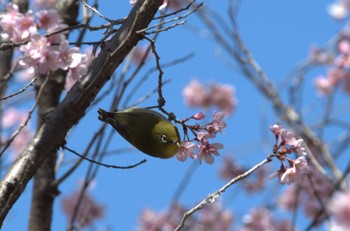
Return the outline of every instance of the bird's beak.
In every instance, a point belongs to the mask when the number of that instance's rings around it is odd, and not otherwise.
[[[179,148],[180,146],[180,142],[178,141],[174,141],[174,144],[178,146]]]

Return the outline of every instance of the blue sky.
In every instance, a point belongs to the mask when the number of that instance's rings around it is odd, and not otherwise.
[[[213,81],[224,84],[230,84],[235,87],[238,104],[236,110],[227,120],[228,127],[223,135],[219,135],[217,140],[226,147],[221,152],[222,156],[216,158],[214,165],[201,164],[197,168],[181,198],[181,202],[186,206],[191,207],[224,184],[217,174],[224,155],[234,155],[244,166],[252,166],[262,160],[272,148],[273,138],[268,129],[268,125],[278,121],[272,112],[270,105],[250,82],[245,79],[242,74],[224,65],[218,53],[226,55],[224,51],[208,38],[194,33],[192,27],[202,27],[195,15],[191,15],[185,25],[161,34],[157,46],[163,64],[194,52],[194,57],[187,62],[165,69],[164,78],[172,80],[163,90],[167,103],[165,108],[176,113],[179,119],[190,115],[198,111],[185,106],[181,91],[194,77],[206,83]],[[323,44],[342,28],[344,22],[335,21],[327,14],[326,7],[332,1],[258,1],[248,0],[242,2],[238,18],[238,24],[242,38],[266,74],[277,84],[290,73],[298,62],[308,56],[311,46]],[[96,178],[96,186],[91,192],[101,204],[106,205],[106,218],[96,223],[96,227],[107,227],[111,230],[132,230],[136,227],[138,216],[143,208],[152,208],[156,210],[166,210],[171,202],[174,192],[183,178],[192,161],[180,162],[176,159],[162,160],[149,157],[135,151],[105,158],[102,162],[119,165],[128,165],[146,158],[148,162],[134,169],[122,170],[101,168]],[[67,146],[79,152],[83,151],[88,141],[101,124],[97,117],[97,107],[90,109],[85,117],[69,135]],[[31,185],[29,185],[23,195],[9,214],[3,230],[25,230],[27,225]],[[100,12],[112,19],[123,18],[131,8],[128,0],[111,3],[100,1]],[[84,178],[87,167],[86,162],[60,187],[62,195],[67,195],[69,191],[76,189],[77,182]],[[238,216],[247,212],[246,208],[263,203],[262,198],[254,198],[250,200],[236,200],[228,205]],[[60,207],[60,197],[55,205],[53,230],[63,230],[67,222]],[[224,16],[227,10],[225,1],[205,0],[205,5],[212,7]],[[148,82],[145,87],[134,95],[134,101],[156,87],[156,76]],[[111,149],[131,147],[116,133],[112,140]],[[223,196],[223,201],[234,193],[239,193],[239,189],[235,185]],[[310,101],[318,99],[310,83],[308,94]],[[111,98],[107,98],[97,106],[107,110]],[[87,36],[86,41],[96,41],[102,36],[101,35]],[[156,103],[155,98],[151,98],[142,105],[149,106]],[[272,172],[278,168],[274,162],[270,167]],[[102,22],[97,16],[94,25],[98,25]],[[68,159],[76,158],[72,154],[66,153]],[[274,187],[282,189],[284,187],[271,182]],[[310,75],[307,82],[311,83],[314,76]],[[120,75],[121,67],[115,72]],[[155,62],[151,59],[149,67]],[[206,116],[211,117],[210,110]],[[262,143],[267,140],[271,143]]]

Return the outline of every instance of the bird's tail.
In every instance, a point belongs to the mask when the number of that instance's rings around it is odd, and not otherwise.
[[[110,120],[114,118],[113,113],[109,112],[106,111],[100,108],[98,110],[98,115],[99,113],[98,119],[104,122],[110,123]]]

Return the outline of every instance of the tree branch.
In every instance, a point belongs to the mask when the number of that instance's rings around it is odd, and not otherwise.
[[[87,75],[82,78],[81,81],[76,83],[58,107],[48,114],[46,120],[22,154],[18,157],[0,183],[0,225],[2,226],[4,220],[7,214],[13,205],[17,200],[39,167],[52,151],[56,149],[63,144],[67,132],[83,117],[86,110],[115,70],[122,62],[131,49],[144,37],[136,32],[147,27],[157,11],[163,0],[146,0],[137,2],[127,18],[116,34],[103,46],[100,53],[92,62],[89,68]]]

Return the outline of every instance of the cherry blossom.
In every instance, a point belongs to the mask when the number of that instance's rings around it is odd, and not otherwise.
[[[51,9],[49,10],[44,10],[40,11],[36,14],[38,18],[38,26],[43,29],[48,31],[56,25],[63,22],[62,21],[62,20],[57,12],[57,11]]]
[[[225,180],[230,180],[236,177],[244,172],[244,169],[241,168],[231,156],[225,156],[223,160],[223,162],[220,168],[220,176]]]
[[[193,159],[193,160],[197,158],[197,157],[194,153],[194,149],[198,146],[195,143],[191,142],[183,142],[180,147],[180,151],[178,152],[176,156],[178,160],[183,162],[184,161],[189,157]]]
[[[303,178],[302,176],[308,172],[308,166],[306,158],[305,159],[306,153],[305,149],[302,145],[303,139],[297,139],[293,132],[289,131],[279,124],[275,124],[269,127],[271,131],[275,136],[276,141],[273,150],[273,152],[276,156],[281,162],[281,168],[272,176],[278,176],[282,184],[286,183],[288,184],[296,182],[301,182]],[[295,160],[294,160],[286,156],[292,153],[296,153],[299,157]]]
[[[236,100],[234,97],[234,89],[232,85],[223,85],[215,83],[211,83],[209,89],[197,80],[193,80],[183,89],[183,94],[186,104],[192,107],[201,107],[207,109],[210,107],[214,106],[220,109],[220,111],[223,111],[225,115],[231,114],[236,106]]]
[[[34,0],[33,3],[36,8],[41,9],[49,9],[53,7],[56,2],[56,0]]]
[[[215,143],[211,144],[208,142],[204,142],[200,145],[198,153],[198,158],[201,163],[202,159],[204,159],[207,164],[212,164],[214,161],[214,157],[211,155],[219,156],[218,150],[222,149],[223,147],[224,146],[220,143]]]
[[[201,120],[205,118],[205,117],[204,113],[200,112],[197,113],[191,117],[196,120]]]
[[[28,115],[23,111],[18,110],[15,108],[12,107],[7,109],[4,112],[1,123],[2,127],[6,129],[10,127],[24,122]]]
[[[82,228],[91,226],[96,220],[102,218],[104,215],[104,206],[100,205],[93,197],[88,191],[85,191],[80,201],[80,197],[81,191],[77,190],[70,195],[62,198],[61,203],[64,212],[68,219],[71,219],[75,209],[78,202],[79,204],[78,211],[76,216],[76,220],[80,228]]]
[[[333,87],[329,80],[329,79],[322,77],[324,76],[319,76],[314,80],[314,84],[315,86],[318,90],[319,95],[321,96],[330,94],[332,91]]]
[[[329,209],[333,216],[334,216],[336,223],[339,228],[343,228],[345,230],[349,228],[350,226],[350,190],[346,190],[348,191],[338,193],[333,197],[331,202],[329,206]]]
[[[37,28],[34,22],[34,14],[30,11],[25,14],[21,14],[18,9],[18,7],[14,4],[9,3],[7,6],[7,13],[0,15],[0,25],[3,31],[1,35],[2,37],[10,40],[16,43],[24,41],[28,39],[33,34],[37,32]]]
[[[275,231],[280,231],[285,230],[292,231],[292,224],[287,220],[278,220],[274,219],[270,210],[266,208],[262,207],[258,207],[251,210],[250,213],[245,215],[242,220],[243,225],[237,230],[242,231],[268,230]]]
[[[18,62],[21,68],[26,69],[34,70],[35,74],[46,74],[51,71],[55,71],[59,69],[66,70],[68,71],[67,78],[71,78],[77,80],[87,72],[87,64],[88,60],[87,55],[82,53],[78,47],[70,47],[64,33],[56,33],[50,36],[44,36],[39,33],[38,28],[49,33],[60,30],[67,27],[67,25],[62,23],[62,20],[57,12],[52,9],[46,10],[42,10],[36,13],[37,18],[37,22],[35,21],[34,14],[30,11],[25,14],[20,13],[17,6],[13,4],[7,4],[7,12],[0,16],[0,25],[3,31],[2,36],[14,42],[28,41],[25,45],[21,45],[19,48],[23,55],[19,58]]]
[[[186,104],[192,107],[202,107],[206,108],[210,105],[206,102],[208,97],[208,93],[205,87],[202,83],[197,80],[193,80],[184,88],[183,93],[183,94]]]
[[[298,160],[293,161],[293,166],[289,168],[287,168],[283,174],[281,176],[280,180],[283,185],[285,183],[290,184],[296,182],[301,182],[303,178],[303,175],[307,173],[308,171],[308,167],[306,159],[304,156],[302,156],[297,159]]]

